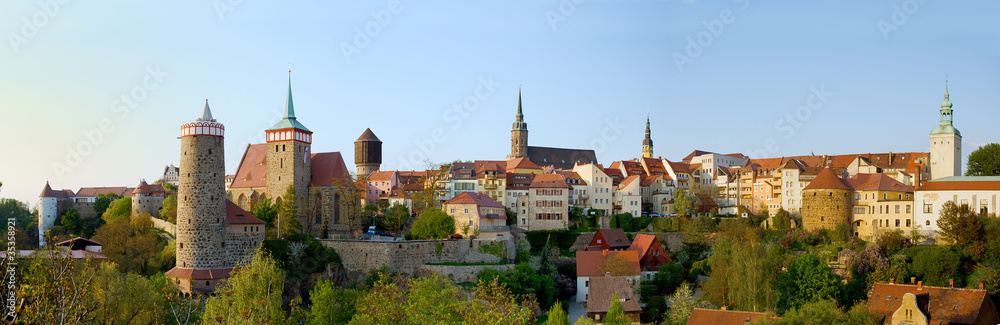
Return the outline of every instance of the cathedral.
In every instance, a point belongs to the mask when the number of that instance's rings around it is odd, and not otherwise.
[[[534,146],[528,146],[528,131],[522,110],[521,93],[519,89],[518,96],[518,100],[517,111],[511,132],[511,154],[507,156],[507,160],[526,157],[530,161],[540,166],[552,166],[556,168],[570,170],[574,167],[576,163],[585,164],[598,164],[595,151],[591,149],[572,149]]]
[[[303,232],[315,236],[320,236],[323,221],[327,220],[329,232],[342,233],[348,231],[342,206],[347,200],[337,191],[337,186],[351,181],[351,175],[340,152],[314,153],[311,149],[313,133],[295,117],[290,78],[283,118],[273,126],[265,131],[265,143],[249,144],[244,152],[232,183],[225,195],[241,208],[249,210],[265,199],[270,199],[272,204],[279,204],[289,185],[295,188],[299,219]],[[369,129],[359,139],[358,148],[364,150],[356,160],[360,170],[370,171],[378,170],[381,160],[381,142]]]

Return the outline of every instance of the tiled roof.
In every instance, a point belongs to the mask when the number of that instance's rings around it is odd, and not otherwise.
[[[945,321],[952,324],[975,324],[980,314],[980,309],[985,302],[989,302],[989,298],[985,290],[924,286],[901,284],[895,284],[875,283],[868,297],[867,306],[869,310],[877,315],[888,318],[900,307],[902,296],[908,292],[919,296],[926,293],[926,298],[918,299],[918,306],[934,321]],[[991,302],[988,307],[993,307],[992,313],[997,313]]]
[[[648,174],[667,174],[666,170],[662,163],[662,160],[655,158],[642,158],[642,163],[648,170]]]
[[[198,280],[211,280],[229,278],[234,268],[204,269],[198,269],[174,267],[174,268],[165,273],[165,275],[171,277]]]
[[[389,181],[395,173],[395,171],[376,171],[369,175],[367,179],[367,180],[372,181]]]
[[[366,129],[363,133],[356,141],[378,141],[380,142],[379,138],[372,132],[370,128],[366,128]]]
[[[400,189],[399,187],[393,187],[390,191],[389,197],[392,198],[399,198],[408,199],[409,195],[405,192],[404,193],[404,189]]]
[[[609,311],[612,297],[618,297],[623,310],[627,313],[630,312],[642,312],[638,300],[628,282],[626,277],[616,276],[597,276],[589,279],[589,287],[587,299],[587,313],[605,313]]]
[[[804,190],[830,189],[851,190],[853,189],[841,179],[829,168],[824,168],[810,184],[803,189]]]
[[[894,179],[883,173],[871,174],[859,173],[852,178],[846,180],[854,190],[861,191],[883,191],[902,192],[913,193],[913,188]]]
[[[539,174],[535,175],[529,187],[532,188],[571,188],[566,182],[564,176],[557,174]]]
[[[671,170],[672,170],[676,173],[691,173],[692,171],[691,165],[686,163],[676,162],[666,161],[669,166]]]
[[[232,202],[226,199],[226,215],[225,222],[228,224],[265,224],[266,222],[252,215]]]
[[[530,159],[521,157],[523,158],[516,158],[508,160],[505,162],[507,170],[522,169],[541,169],[537,164],[533,163]]]
[[[640,275],[639,261],[640,257],[637,251],[630,250],[620,251],[605,251],[576,251],[577,277],[581,277],[586,276],[590,277],[595,276],[604,276],[607,271],[603,266],[607,260],[611,266],[615,262],[611,259],[619,259],[625,263],[625,270],[626,275]]]
[[[595,151],[591,149],[574,149],[528,146],[527,149],[527,157],[532,161],[538,164],[545,165],[551,165],[557,168],[568,169],[572,169],[575,163],[598,163]]]
[[[597,230],[605,240],[607,245],[611,248],[625,248],[630,247],[631,244],[623,229],[617,228],[604,228]],[[596,233],[595,236],[596,239]]]
[[[63,190],[53,190],[47,181],[45,186],[39,197],[53,197],[59,199],[75,196],[72,190],[65,189]]]
[[[648,187],[649,186],[658,178],[662,178],[662,175],[654,175],[652,176],[646,176],[642,177],[641,181],[640,186],[644,187]]]
[[[686,324],[691,325],[713,324],[714,325],[742,325],[749,324],[758,320],[770,317],[765,313],[725,310],[695,308],[692,312]]]
[[[504,208],[503,205],[484,193],[472,192],[462,192],[442,204],[475,204],[479,207],[485,207]]]
[[[618,186],[618,188],[623,188],[629,185],[634,181],[638,180],[639,179],[639,175],[632,175],[622,180]]]
[[[103,246],[102,244],[92,240],[80,237],[76,237],[71,239],[56,243],[54,246],[65,246],[70,247],[71,250],[79,250],[84,249],[88,246]]]
[[[954,191],[958,190],[979,191],[995,191],[1000,190],[1000,177],[982,176],[961,176],[957,177],[947,177],[928,181],[916,189],[918,191]]]
[[[340,152],[327,152],[323,153],[315,153],[311,155],[311,177],[310,186],[330,186],[334,185],[334,179],[344,180],[349,178],[350,174],[344,161],[343,157]]]
[[[162,185],[151,185],[145,182],[146,181],[141,181],[139,185],[135,189],[132,193],[135,194],[159,193],[163,193],[165,192]]]
[[[713,152],[704,151],[700,150],[695,150],[681,160],[682,162],[689,163],[694,157],[703,155],[708,154],[712,154]]]
[[[506,173],[506,190],[524,190],[528,188],[532,182],[534,174],[514,173]]]
[[[266,187],[266,144],[248,144],[248,145],[242,157],[233,182],[230,188]]]
[[[646,234],[637,234],[629,248],[631,250],[635,250],[639,252],[639,257],[645,256],[654,243],[658,242],[658,239],[654,235]],[[667,261],[671,261],[669,257],[665,256]]]
[[[84,187],[77,191],[76,197],[96,197],[103,194],[112,194],[122,195],[132,188],[126,187]]]

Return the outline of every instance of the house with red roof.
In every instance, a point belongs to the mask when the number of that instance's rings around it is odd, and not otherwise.
[[[639,252],[640,259],[639,262],[643,279],[650,281],[661,266],[672,261],[656,236],[649,234],[637,234],[631,244],[628,250],[634,250]]]
[[[899,229],[907,233],[914,229],[913,219],[914,189],[884,173],[869,174],[865,173],[860,173],[849,179],[845,179],[846,183],[851,186],[854,191],[854,201],[852,225],[855,235],[864,240],[871,241],[884,232]]]
[[[485,193],[469,192],[463,192],[442,204],[442,208],[446,213],[455,218],[456,231],[466,236],[479,233],[478,238],[504,240],[510,237],[509,226],[506,225],[507,220],[506,211],[503,205]]]
[[[617,298],[622,308],[625,315],[635,323],[640,321],[641,308],[639,298],[628,282],[628,277],[616,276],[597,276],[589,278],[589,291],[587,298],[586,316],[591,319],[598,321],[604,319],[609,310],[613,299]]]
[[[950,201],[960,206],[965,204],[981,215],[999,212],[1000,206],[1000,177],[994,176],[952,176],[926,181],[923,185],[916,188],[914,192],[914,210],[913,218],[915,223],[927,238],[941,240],[937,223],[940,216],[940,212],[944,204]]]
[[[586,250],[602,250],[621,251],[628,250],[631,246],[631,242],[623,230],[619,228],[603,228],[598,230],[588,246]]]
[[[567,184],[565,177],[559,174],[536,174],[528,187],[527,195],[516,197],[516,211],[518,215],[518,221],[517,226],[529,231],[542,230],[568,229],[569,198],[572,187]]]
[[[875,283],[869,294],[867,302],[868,310],[877,316],[882,324],[948,324],[952,325],[963,324],[1000,324],[1000,316],[990,297],[985,290],[948,287],[924,286],[921,282],[914,284]]]
[[[751,324],[761,320],[769,319],[774,320],[779,320],[780,318],[774,317],[766,313],[740,311],[728,310],[725,306],[721,309],[710,309],[694,308],[686,323],[688,325],[701,325],[705,324],[720,325],[742,325]]]
[[[608,276],[615,277],[623,277],[628,285],[632,287],[633,290],[637,290],[640,280],[639,252],[634,250],[617,251],[600,250],[580,251],[576,252],[577,279],[577,289],[576,302],[584,302],[588,301],[588,295],[591,284],[591,278]]]

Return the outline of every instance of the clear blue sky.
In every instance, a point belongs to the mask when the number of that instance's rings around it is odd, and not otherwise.
[[[196,118],[208,98],[216,118],[226,125],[227,172],[233,173],[247,142],[262,142],[263,130],[275,122],[284,106],[288,65],[291,61],[296,114],[315,134],[312,152],[341,151],[353,171],[353,141],[369,126],[385,144],[383,169],[422,168],[420,142],[432,141],[435,130],[444,136],[426,155],[432,162],[502,158],[509,153],[509,132],[516,108],[518,83],[522,84],[525,119],[530,128],[530,145],[584,148],[596,145],[601,163],[639,156],[645,118],[650,111],[656,154],[676,161],[694,149],[751,154],[760,150],[774,156],[928,150],[928,133],[937,124],[945,77],[948,73],[956,124],[964,136],[964,154],[1000,137],[1000,22],[995,16],[1000,7],[996,1],[582,1],[401,1],[230,1],[207,1],[145,1],[73,2],[45,7],[34,1],[6,2],[0,12],[0,110],[0,133],[5,149],[0,161],[1,195],[35,203],[46,179],[57,189],[87,186],[135,186],[140,179],[158,180],[165,165],[179,163],[179,125]],[[833,93],[813,109],[798,112],[807,119],[775,124],[807,103],[813,87]],[[121,95],[145,97],[124,113]],[[464,102],[475,105],[474,110],[453,111]],[[493,79],[474,99],[482,79]],[[357,47],[357,52],[345,56],[345,45]],[[692,58],[678,67],[678,55]],[[77,162],[68,152],[84,153]],[[707,45],[694,49],[689,40]]]

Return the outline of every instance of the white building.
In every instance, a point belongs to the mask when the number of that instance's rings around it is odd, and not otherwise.
[[[953,117],[952,104],[949,99],[947,84],[944,96],[944,100],[941,104],[939,125],[933,129],[930,135],[930,159],[931,179],[937,179],[952,176],[958,176],[962,175],[961,171],[962,163],[961,144],[962,136],[958,129],[953,126]]]
[[[940,229],[937,224],[942,207],[947,201],[952,201],[959,205],[967,205],[980,214],[996,213],[998,208],[998,195],[1000,195],[1000,176],[954,176],[929,181],[915,190],[915,202],[916,208],[913,216],[915,224],[927,236],[931,238],[936,237]]]
[[[573,171],[577,173],[586,184],[586,192],[589,197],[588,201],[589,208],[602,210],[610,214],[612,210],[613,184],[613,180],[604,171],[602,165],[586,163],[588,164],[575,164]]]
[[[641,192],[641,180],[639,175],[632,175],[623,180],[615,190],[614,192],[613,205],[614,214],[629,213],[634,217],[640,217],[642,209],[641,204],[642,197]]]

